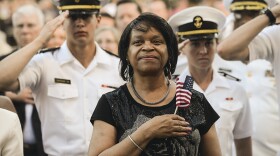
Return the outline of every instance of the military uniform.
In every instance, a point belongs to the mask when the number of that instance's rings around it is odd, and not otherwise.
[[[272,73],[272,68],[271,63],[265,60],[255,60],[251,62],[247,66],[248,71],[247,78],[248,79],[246,87],[247,92],[249,96],[250,105],[253,118],[253,135],[252,139],[253,147],[253,152],[254,156],[261,156],[266,155],[270,156],[275,156],[277,152],[280,148],[280,136],[278,132],[280,128],[279,113],[279,107],[277,101],[277,92],[275,78]]]
[[[270,40],[268,39],[263,39],[263,37],[257,37],[249,47],[250,51],[250,62],[247,67],[243,67],[246,71],[245,83],[246,89],[248,94],[252,112],[253,126],[253,134],[252,138],[253,152],[253,156],[271,155],[275,156],[276,152],[280,150],[280,146],[279,138],[276,131],[280,129],[279,126],[278,105],[274,105],[280,100],[277,101],[277,93],[275,85],[272,81],[275,81],[273,77],[265,77],[265,71],[272,67],[269,67],[269,63],[263,60],[255,60],[258,59],[267,59],[274,63],[271,59],[277,55],[272,54],[268,57],[264,57],[267,50],[267,47],[260,48],[259,46],[271,46],[268,44],[263,44]],[[222,34],[222,38],[225,38],[231,34],[234,29],[234,25],[237,19],[235,18],[243,18],[238,14],[242,11],[245,15],[254,12],[256,17],[263,9],[274,6],[276,2],[275,0],[251,0],[244,2],[237,0],[224,0],[225,5],[231,13],[228,17]],[[280,30],[273,32],[277,34]],[[248,78],[247,72],[250,76]],[[254,19],[254,16],[250,17]]]
[[[20,88],[30,87],[33,92],[36,105],[41,122],[44,149],[47,154],[51,156],[87,156],[89,145],[93,128],[90,122],[90,118],[101,95],[118,87],[125,82],[119,77],[118,69],[119,59],[109,54],[100,48],[98,44],[93,41],[89,38],[81,37],[86,39],[95,45],[95,49],[90,49],[95,52],[93,58],[86,67],[73,55],[68,46],[69,38],[64,42],[60,48],[45,50],[39,54],[35,55],[24,69],[19,78]],[[76,27],[84,27],[80,23],[84,24],[84,19],[91,19],[87,22],[93,22],[95,14],[99,12],[100,6],[100,2],[96,0],[83,0],[77,1],[61,0],[58,9],[61,11],[69,10],[68,21],[73,22],[65,24],[72,24]],[[75,22],[79,18],[81,19],[79,23]],[[93,33],[86,33],[92,35],[93,38]],[[68,37],[73,34],[68,34]],[[78,52],[83,54],[83,51]],[[71,38],[72,41],[76,39]],[[87,29],[83,29],[85,32]]]
[[[191,75],[196,80],[200,80],[203,85],[199,86],[195,80],[194,84],[193,88],[198,91],[203,93],[214,109],[220,117],[220,118],[215,124],[220,144],[221,150],[223,156],[231,156],[235,150],[233,148],[234,141],[240,139],[250,138],[252,134],[252,122],[249,102],[244,88],[238,83],[239,79],[227,73],[232,69],[223,68],[219,70],[225,77],[221,76],[218,72],[219,67],[215,66],[211,61],[213,60],[226,64],[226,60],[225,62],[215,54],[216,46],[215,42],[218,37],[218,32],[223,27],[226,17],[219,10],[209,7],[204,7],[200,6],[198,7],[192,7],[184,10],[170,17],[169,22],[179,39],[184,40],[189,39],[188,47],[182,50],[188,56],[194,60],[190,60],[187,69],[180,74],[179,79],[184,79],[187,75]],[[207,81],[204,78],[199,76],[206,73],[210,73],[202,76],[206,76]],[[194,74],[190,72],[195,70]],[[211,82],[207,82],[210,78]],[[217,64],[216,65],[221,66],[221,64]]]
[[[202,90],[199,85],[195,81],[193,88],[194,89],[204,94],[206,98],[217,113],[221,117],[215,124],[223,156],[230,156],[234,150],[232,145],[235,139],[240,139],[250,137],[252,136],[252,121],[249,102],[246,94],[245,90],[239,83],[234,80],[229,80],[216,72],[218,71],[214,71],[213,78],[211,82],[205,91]],[[179,77],[180,80],[186,77],[186,75],[191,75],[187,69],[184,70]]]
[[[102,94],[114,90],[103,85],[119,87],[123,82],[118,73],[118,58],[108,54],[104,51],[96,44],[96,54],[90,65],[85,69],[73,56],[70,52],[65,42],[60,49],[35,55],[19,77],[20,88],[30,87],[33,91],[36,105],[42,125],[44,149],[50,155],[86,155],[87,153],[92,131],[92,126],[89,121],[92,113],[98,101]]]

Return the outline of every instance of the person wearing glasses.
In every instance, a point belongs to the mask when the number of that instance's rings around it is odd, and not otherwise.
[[[103,93],[113,90],[111,86],[117,87],[124,83],[118,73],[118,67],[119,59],[101,49],[99,45],[94,40],[94,33],[100,19],[99,12],[101,3],[97,0],[82,0],[78,1],[60,0],[58,8],[62,14],[56,18],[48,22],[44,27],[37,38],[29,44],[13,54],[1,61],[0,90],[8,90],[15,91],[27,87],[32,89],[41,122],[44,150],[49,155],[86,156],[88,151],[91,136],[93,129],[90,119],[98,100]],[[55,30],[62,24],[67,36],[66,41],[58,48],[42,50],[40,54],[34,55],[45,45]]]

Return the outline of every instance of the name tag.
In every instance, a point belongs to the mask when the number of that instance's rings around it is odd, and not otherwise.
[[[64,79],[58,78],[56,78],[54,79],[55,83],[69,84],[71,84],[71,80]]]

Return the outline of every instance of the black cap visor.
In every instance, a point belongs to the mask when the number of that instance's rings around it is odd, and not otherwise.
[[[69,15],[67,16],[73,20],[75,20],[79,18],[83,19],[87,19],[88,18],[93,16],[91,15],[98,14],[98,11],[88,10],[69,10]]]
[[[217,38],[216,36],[218,35],[211,33],[213,34],[206,34],[192,35],[186,35],[179,37],[179,42],[183,42],[183,41],[188,39],[192,41],[199,40],[208,39],[212,39]]]

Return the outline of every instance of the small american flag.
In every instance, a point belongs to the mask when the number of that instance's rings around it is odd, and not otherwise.
[[[184,83],[179,81],[177,78],[176,85],[176,106],[179,107],[188,107],[190,104],[192,94],[190,90],[193,88],[193,79],[192,77],[187,75]]]

